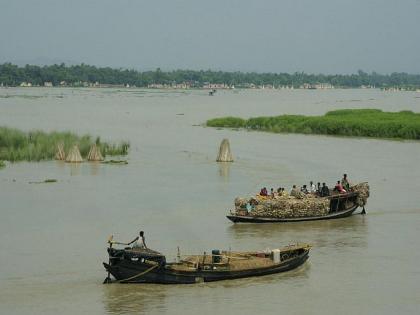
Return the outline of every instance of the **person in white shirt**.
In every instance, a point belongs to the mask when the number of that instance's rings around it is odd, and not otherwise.
[[[128,245],[133,243],[132,248],[143,249],[147,249],[145,242],[144,232],[140,230],[139,237],[137,237],[131,242]]]
[[[310,193],[315,193],[316,191],[316,187],[314,183],[312,182],[314,181],[310,181],[309,189]]]

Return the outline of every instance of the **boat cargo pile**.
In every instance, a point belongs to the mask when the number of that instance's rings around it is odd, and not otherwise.
[[[351,186],[350,191],[346,193],[339,193],[331,192],[331,196],[321,197],[316,194],[307,194],[301,193],[296,196],[285,195],[281,196],[267,197],[258,195],[250,198],[241,198],[239,197],[235,199],[235,210],[228,218],[235,222],[242,221],[237,219],[239,217],[258,218],[287,219],[295,220],[317,218],[315,219],[325,218],[342,217],[344,213],[350,215],[358,207],[365,207],[369,194],[369,187],[368,183],[362,183]]]
[[[254,205],[253,210],[249,211],[249,214],[256,216],[286,218],[314,216],[320,216],[328,214],[330,206],[330,199],[317,197],[311,194],[307,194],[300,198],[289,196],[280,196],[273,198],[254,197],[249,200],[242,198],[235,198],[235,209],[238,214],[248,212],[246,209],[246,204],[249,203]]]

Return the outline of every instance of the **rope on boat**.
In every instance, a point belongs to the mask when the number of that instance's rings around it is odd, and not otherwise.
[[[159,266],[160,265],[155,265],[150,268],[140,273],[125,279],[121,280],[119,280],[120,283],[128,281],[141,276],[146,274]]]

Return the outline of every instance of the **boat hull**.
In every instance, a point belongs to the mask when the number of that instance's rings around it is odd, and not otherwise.
[[[357,205],[352,207],[345,210],[331,213],[324,216],[303,217],[293,218],[279,218],[265,217],[247,216],[233,215],[235,214],[227,215],[228,219],[235,223],[239,222],[258,223],[267,223],[296,222],[309,221],[326,220],[342,218],[350,216],[355,212],[358,207]]]
[[[306,250],[298,256],[268,267],[233,271],[227,270],[207,270],[179,271],[171,270],[170,267],[163,267],[150,270],[154,265],[140,264],[133,264],[128,261],[123,261],[117,265],[113,266],[103,263],[106,270],[112,274],[115,279],[122,283],[148,283],[171,284],[190,284],[202,282],[208,282],[241,278],[261,276],[289,271],[298,267],[304,263],[309,258],[309,250]],[[140,276],[136,277],[139,273]]]

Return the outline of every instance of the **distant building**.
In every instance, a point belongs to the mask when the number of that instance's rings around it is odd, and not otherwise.
[[[29,82],[22,82],[20,85],[20,87],[32,87],[32,84]]]
[[[44,87],[53,87],[53,83],[51,82],[44,82]]]
[[[335,87],[329,83],[319,83],[315,84],[305,83],[300,86],[301,89],[332,89]]]
[[[202,87],[202,88],[207,89],[228,89],[232,88],[227,84],[223,83],[204,83]]]

